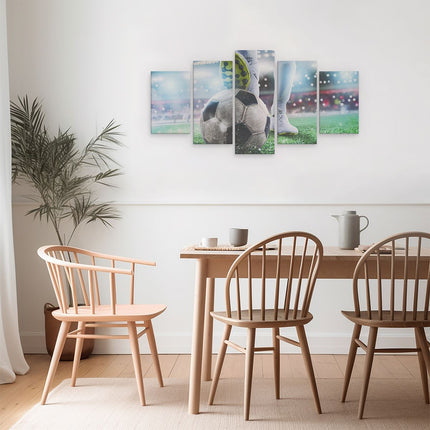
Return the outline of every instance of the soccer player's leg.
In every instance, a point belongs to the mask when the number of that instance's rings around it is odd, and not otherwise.
[[[287,62],[281,62],[278,71],[278,78],[279,86],[277,104],[277,131],[278,135],[297,135],[299,130],[288,121],[286,105],[290,98],[296,69],[296,63],[292,60]]]

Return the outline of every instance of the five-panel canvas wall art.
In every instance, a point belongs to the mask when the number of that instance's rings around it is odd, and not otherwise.
[[[192,132],[193,143],[197,145],[218,144],[234,144],[235,154],[274,154],[276,144],[316,144],[318,132],[322,134],[359,134],[359,71],[318,71],[316,61],[275,61],[274,50],[238,50],[233,60],[205,61],[194,61],[192,69],[193,84],[192,99],[190,95],[191,72],[151,71],[151,132],[180,134]]]

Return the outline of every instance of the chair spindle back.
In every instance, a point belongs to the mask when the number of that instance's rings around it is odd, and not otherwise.
[[[429,319],[430,283],[430,234],[422,232],[408,232],[395,235],[373,245],[365,252],[357,264],[353,277],[353,291],[355,311],[356,316],[362,316],[370,319],[408,320]]]
[[[96,314],[98,305],[110,304],[112,314],[116,314],[117,296],[117,277],[129,276],[130,280],[130,304],[134,303],[134,276],[136,264],[141,264],[154,266],[156,263],[114,256],[72,247],[57,246],[46,246],[39,248],[38,255],[45,260],[59,307],[63,313],[78,313],[78,306],[81,302],[90,309],[91,314]],[[105,295],[109,295],[109,299],[101,300]],[[109,290],[105,293],[103,289],[108,286]]]
[[[313,235],[305,232],[294,231],[275,235],[250,247],[241,254],[232,265],[227,275],[225,292],[227,317],[231,317],[233,312],[237,312],[237,319],[258,319],[266,320],[267,310],[272,308],[274,318],[293,319],[306,316],[309,310],[310,304],[316,281],[320,263],[323,255],[323,247],[319,239]],[[241,286],[241,278],[245,278],[246,288]]]

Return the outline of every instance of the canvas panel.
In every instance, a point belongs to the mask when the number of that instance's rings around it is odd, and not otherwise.
[[[190,72],[182,71],[151,71],[151,134],[189,134],[191,130],[190,113]]]
[[[320,112],[319,127],[320,134],[359,134],[359,71],[320,71],[319,77],[320,83],[319,108]]]
[[[278,70],[277,79],[278,83],[277,94],[277,108],[276,112],[277,126],[277,140],[278,144],[317,144],[317,63],[314,61],[280,61],[278,64]]]
[[[274,134],[271,130],[271,121],[270,114],[274,100],[275,78],[275,56],[273,50],[238,50],[235,54],[235,154],[274,154]]]
[[[233,78],[232,61],[193,61],[193,144],[232,144],[233,103]]]

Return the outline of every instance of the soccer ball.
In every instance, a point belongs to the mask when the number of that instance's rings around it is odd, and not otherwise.
[[[261,148],[266,141],[270,131],[270,115],[263,101],[252,93],[244,90],[236,90],[235,95],[235,150],[236,154],[245,153],[252,153],[259,152]]]
[[[229,90],[223,90],[212,97],[203,108],[200,119],[200,129],[204,142],[208,144],[232,144],[232,120],[233,122],[232,102],[233,94],[231,89]]]
[[[244,90],[236,90],[234,99],[235,115],[235,151],[237,154],[244,153],[253,153],[258,152],[266,141],[270,130],[270,116],[263,101],[252,93]],[[200,128],[203,139],[206,144],[232,144],[232,124],[233,94],[232,90],[223,90],[212,97],[203,108],[200,119]]]

